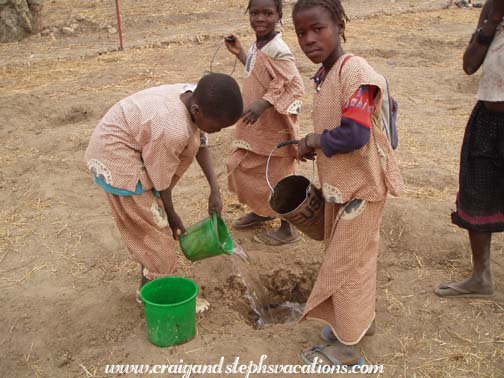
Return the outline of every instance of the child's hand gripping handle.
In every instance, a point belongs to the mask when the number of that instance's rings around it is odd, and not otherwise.
[[[269,165],[271,157],[275,150],[286,146],[293,145],[297,145],[301,142],[298,140],[289,140],[280,143],[274,148],[273,148],[268,157],[267,163],[266,166],[266,180],[271,193],[272,194],[274,193],[274,189],[271,184],[269,180]],[[313,170],[311,182],[315,181],[314,180],[315,172],[315,162],[316,161],[312,160],[313,164]],[[307,195],[311,189],[311,185],[310,184],[307,188]]]

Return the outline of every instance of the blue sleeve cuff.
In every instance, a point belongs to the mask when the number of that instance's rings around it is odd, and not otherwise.
[[[332,156],[339,153],[349,153],[359,149],[366,145],[368,143],[370,136],[370,130],[366,127],[351,119],[349,119],[342,117],[341,126],[330,130],[324,130],[322,134],[320,142],[323,153],[328,157]]]

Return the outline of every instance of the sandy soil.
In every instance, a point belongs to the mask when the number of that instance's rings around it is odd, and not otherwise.
[[[136,265],[127,261],[126,252],[102,193],[92,182],[82,160],[89,136],[103,112],[120,98],[144,88],[164,83],[196,81],[207,68],[223,34],[234,30],[248,43],[254,39],[243,14],[245,1],[231,0],[174,1],[122,0],[126,51],[117,51],[117,35],[107,32],[107,25],[114,25],[114,2],[99,0],[47,0],[44,14],[45,26],[57,28],[54,36],[35,36],[21,42],[0,45],[0,136],[3,144],[0,150],[0,290],[2,301],[0,320],[0,377],[105,377],[105,364],[132,364],[215,363],[223,355],[229,363],[237,356],[246,362],[268,354],[268,363],[300,364],[299,351],[318,342],[319,325],[313,322],[277,324],[255,330],[250,309],[243,296],[244,289],[230,258],[220,257],[192,264],[180,257],[180,273],[196,280],[212,308],[198,319],[198,336],[189,343],[163,350],[148,343],[142,309],[134,300],[138,274]],[[431,291],[442,281],[462,278],[470,272],[470,251],[465,232],[449,224],[456,191],[459,153],[465,124],[473,104],[479,76],[466,77],[461,68],[461,56],[479,15],[478,10],[442,9],[444,1],[396,1],[355,0],[344,2],[352,21],[348,26],[346,49],[366,58],[389,79],[393,92],[400,102],[400,165],[409,188],[404,197],[389,199],[383,226],[378,278],[377,334],[363,341],[363,352],[370,363],[385,364],[384,377],[504,377],[504,238],[495,235],[492,258],[496,295],[492,300],[438,299]],[[320,244],[306,239],[293,247],[265,248],[251,242],[256,229],[232,234],[252,258],[251,270],[257,273],[267,289],[271,303],[306,300],[323,256]],[[208,190],[198,166],[193,166],[176,189],[176,208],[188,225],[204,217]],[[211,136],[211,150],[226,200],[225,220],[230,221],[245,211],[226,190],[225,162],[232,130]],[[316,68],[301,54],[293,35],[289,4],[285,7],[285,38],[298,58],[298,65],[309,89],[309,78]],[[221,48],[213,70],[229,73],[234,62]],[[308,93],[302,119],[304,132],[309,132],[312,93]],[[77,23],[79,27],[73,35],[60,34],[61,27]],[[300,169],[309,175],[309,165]],[[233,76],[241,79],[240,68]]]

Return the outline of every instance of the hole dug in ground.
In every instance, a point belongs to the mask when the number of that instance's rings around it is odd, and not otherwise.
[[[266,274],[254,274],[253,269],[236,268],[236,273],[230,276],[227,281],[227,290],[230,296],[232,309],[240,313],[248,324],[258,329],[268,325],[285,323],[297,321],[301,315],[316,278],[317,268],[313,263],[310,267],[304,266],[302,271],[297,271],[286,269],[278,269]],[[250,264],[245,268],[251,268]]]

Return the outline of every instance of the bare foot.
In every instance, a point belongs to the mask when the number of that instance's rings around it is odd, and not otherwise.
[[[322,330],[320,336],[322,340],[328,343],[335,344],[341,344],[340,342],[334,334],[329,326],[325,326]],[[373,321],[368,329],[365,334],[367,336],[371,336],[375,334],[376,330],[376,322],[374,319]]]

